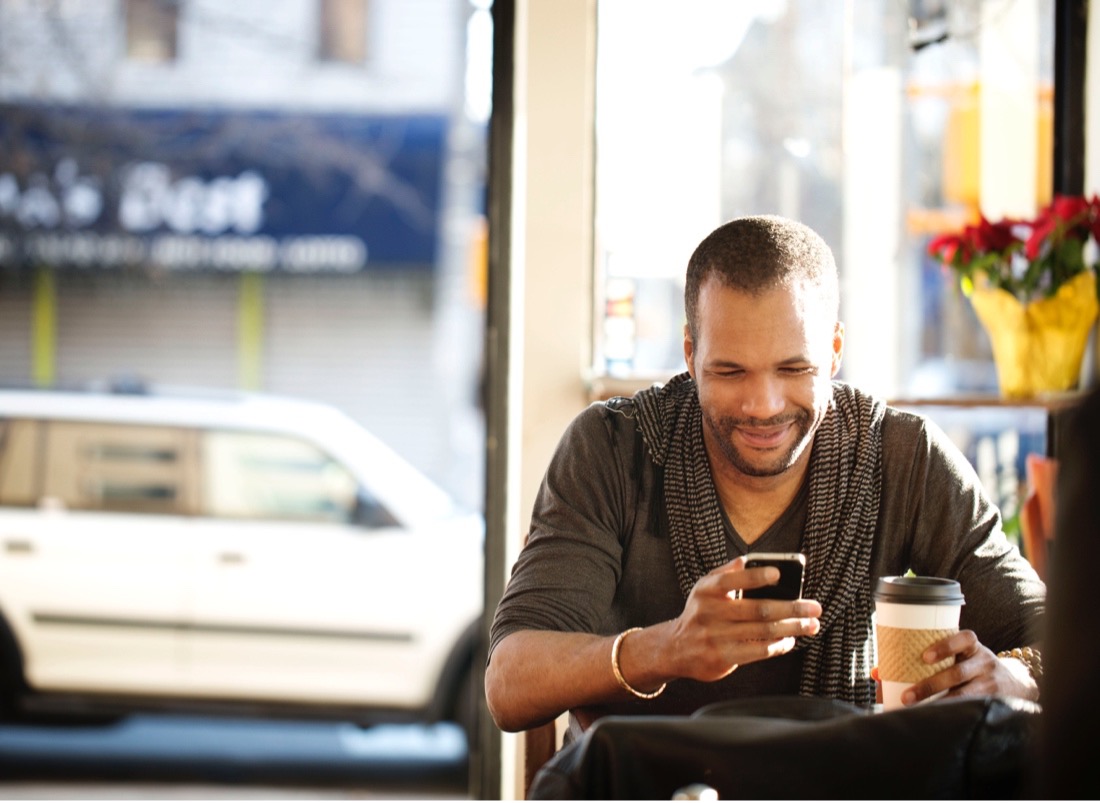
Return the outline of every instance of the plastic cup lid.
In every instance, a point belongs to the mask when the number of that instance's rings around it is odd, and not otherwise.
[[[921,576],[889,576],[878,579],[874,594],[875,601],[901,604],[960,605],[964,604],[964,598],[958,581],[944,578]]]

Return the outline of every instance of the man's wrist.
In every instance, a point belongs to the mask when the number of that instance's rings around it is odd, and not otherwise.
[[[1042,665],[1042,657],[1039,650],[1030,646],[1026,646],[1003,651],[997,653],[997,658],[1014,658],[1024,665],[1027,669],[1029,674],[1037,683],[1041,680],[1043,672]]]
[[[1034,689],[1034,699],[1038,699],[1039,689],[1043,675],[1042,658],[1040,651],[1034,647],[1026,646],[1002,651],[997,653],[997,658],[1001,660],[1019,664],[1026,672],[1026,677],[1023,672],[1016,673],[1021,677],[1020,681]]]
[[[636,697],[643,699],[653,699],[661,695],[665,690],[667,683],[663,683],[655,690],[651,692],[645,692],[637,689],[623,677],[620,662],[621,649],[626,636],[641,631],[641,627],[635,627],[626,630],[618,635],[612,645],[611,658],[611,666],[613,674],[620,687]]]

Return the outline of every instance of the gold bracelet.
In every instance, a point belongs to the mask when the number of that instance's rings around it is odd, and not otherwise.
[[[663,683],[658,689],[649,693],[641,692],[630,685],[622,675],[619,664],[619,655],[622,643],[626,635],[641,630],[639,626],[624,631],[617,636],[613,644],[611,654],[611,667],[616,680],[622,688],[636,697],[643,699],[653,699],[664,693],[668,683]]]
[[[1002,651],[997,653],[997,658],[1015,658],[1025,665],[1031,677],[1037,682],[1041,679],[1043,674],[1041,652],[1036,649],[1026,645],[1025,647]]]

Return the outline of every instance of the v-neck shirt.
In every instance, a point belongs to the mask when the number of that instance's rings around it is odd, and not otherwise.
[[[746,543],[730,521],[726,511],[723,506],[721,513],[726,535],[728,560],[732,560],[750,552],[777,552],[788,553],[801,551],[802,538],[808,513],[809,485],[809,473],[808,471],[797,492],[789,505],[771,525],[751,544]]]

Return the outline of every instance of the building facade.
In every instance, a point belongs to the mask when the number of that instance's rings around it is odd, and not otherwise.
[[[485,11],[464,0],[245,0],[232,4],[203,0],[66,0],[50,4],[0,0],[0,383],[50,386],[118,381],[258,390],[329,401],[346,410],[470,507],[482,504],[482,444],[477,390],[483,323],[479,295],[471,285],[484,186],[483,122],[468,114],[468,31]]]

